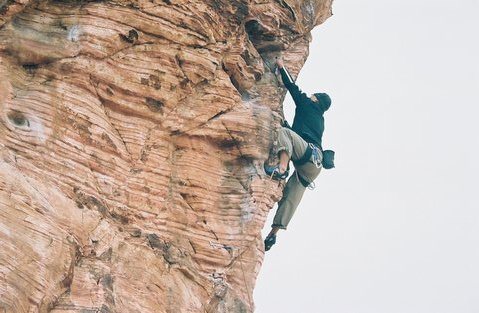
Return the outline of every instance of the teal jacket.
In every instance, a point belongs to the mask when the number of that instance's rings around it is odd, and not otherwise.
[[[313,101],[304,93],[300,89],[293,81],[284,67],[280,71],[283,82],[290,93],[296,105],[295,115],[292,127],[293,131],[300,135],[303,139],[309,143],[313,143],[322,149],[322,137],[325,127],[324,118],[323,116],[324,112],[328,110],[331,104],[331,100],[327,94],[321,93],[315,94],[319,101]]]

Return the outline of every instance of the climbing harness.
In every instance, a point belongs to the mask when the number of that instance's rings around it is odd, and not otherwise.
[[[303,186],[311,190],[314,190],[315,188],[315,184],[314,182],[310,182],[301,176],[298,172],[299,171],[295,171],[297,178]]]
[[[319,169],[322,165],[321,163],[322,159],[322,154],[320,148],[313,144],[309,143],[303,156],[298,160],[293,162],[296,168],[305,164],[311,162]],[[303,186],[311,190],[315,188],[314,182],[310,182],[303,177],[296,171],[297,178]]]
[[[301,166],[305,164],[311,160],[311,161],[317,168],[321,168],[322,154],[320,148],[315,145],[311,143],[309,143],[307,147],[305,152],[301,158],[296,161],[292,162],[297,166]]]
[[[313,150],[310,145],[308,145],[305,152],[301,158],[293,162],[295,166],[296,167],[301,166],[305,164],[310,161],[311,157],[313,153]]]
[[[309,146],[311,147],[312,151],[312,161],[316,168],[321,168],[322,164],[321,165],[322,158],[322,154],[320,151],[319,147],[315,146],[314,144],[310,143]]]

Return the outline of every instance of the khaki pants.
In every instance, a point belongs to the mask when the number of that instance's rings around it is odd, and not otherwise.
[[[321,169],[316,167],[312,162],[308,162],[294,169],[295,171],[288,181],[283,191],[283,196],[278,204],[278,208],[273,221],[273,227],[277,227],[282,229],[286,229],[301,200],[306,189],[300,181],[298,177],[298,173],[303,178],[309,182],[312,183],[320,173]],[[299,160],[304,154],[309,144],[296,133],[290,129],[284,127],[279,131],[278,138],[278,145],[277,152],[286,151],[290,158],[294,161]]]

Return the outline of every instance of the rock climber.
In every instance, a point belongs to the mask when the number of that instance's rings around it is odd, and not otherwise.
[[[279,159],[279,164],[274,166],[265,165],[265,172],[274,179],[280,180],[287,179],[289,172],[289,161],[292,160],[296,170],[286,183],[282,198],[279,202],[277,211],[275,215],[271,230],[264,242],[266,252],[276,243],[276,235],[279,229],[286,229],[307,187],[311,185],[319,174],[323,166],[328,169],[334,167],[333,161],[334,153],[330,150],[323,154],[329,156],[326,164],[323,159],[322,138],[324,127],[324,112],[328,110],[331,104],[331,98],[325,93],[316,93],[309,97],[294,83],[284,66],[283,60],[279,57],[276,62],[280,72],[283,83],[291,95],[296,106],[295,115],[292,127],[282,127],[279,131],[276,151]]]

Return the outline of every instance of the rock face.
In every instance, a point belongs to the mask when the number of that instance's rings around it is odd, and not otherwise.
[[[252,291],[264,256],[261,233],[268,212],[281,193],[281,187],[265,177],[262,166],[274,142],[285,91],[274,71],[275,56],[282,54],[292,73],[297,75],[307,56],[311,29],[331,15],[331,0],[95,0],[0,0],[0,312],[250,312],[254,310]]]

